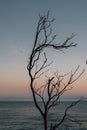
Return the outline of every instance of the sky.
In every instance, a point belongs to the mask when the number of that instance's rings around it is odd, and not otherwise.
[[[53,24],[52,26],[53,30],[53,33],[58,35],[56,39],[57,43],[62,42],[69,36],[73,33],[77,35],[73,38],[74,42],[78,44],[76,48],[72,48],[67,50],[64,50],[65,53],[59,52],[55,52],[51,50],[48,50],[48,56],[49,60],[54,60],[54,62],[52,66],[52,71],[58,70],[61,73],[65,73],[70,72],[70,71],[75,69],[79,64],[80,66],[79,73],[84,69],[86,69],[84,73],[76,83],[75,86],[72,91],[70,91],[64,96],[71,97],[76,97],[80,96],[87,97],[87,67],[86,63],[87,57],[87,0],[0,0],[0,99],[5,98],[10,98],[8,99],[17,98],[21,98],[19,99],[30,97],[28,98],[32,98],[31,92],[29,88],[29,78],[27,68],[26,70],[29,55],[30,55],[34,40],[35,36],[35,32],[38,20],[38,13],[42,14],[45,12],[50,11],[50,17],[54,17],[56,19]]]

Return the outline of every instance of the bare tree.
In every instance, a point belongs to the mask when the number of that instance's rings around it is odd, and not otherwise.
[[[73,34],[69,37],[62,43],[54,43],[55,39],[56,39],[56,35],[52,35],[52,28],[51,26],[54,20],[54,18],[51,19],[49,16],[49,10],[46,15],[45,13],[43,16],[39,15],[39,19],[36,30],[35,40],[34,42],[32,51],[30,55],[27,68],[29,73],[30,81],[30,86],[32,93],[34,102],[36,107],[40,113],[43,119],[44,123],[44,130],[49,130],[47,129],[54,130],[55,130],[63,123],[66,118],[68,118],[67,111],[73,106],[78,103],[78,101],[71,104],[66,108],[63,116],[60,122],[54,123],[56,124],[50,123],[50,127],[48,128],[48,114],[50,109],[60,103],[60,99],[61,95],[63,95],[65,91],[73,89],[71,85],[81,76],[84,71],[84,69],[82,72],[77,75],[77,74],[79,68],[79,65],[75,70],[75,71],[68,74],[63,75],[59,75],[59,73],[54,73],[54,75],[50,76],[46,76],[47,67],[48,69],[51,64],[52,63],[48,63],[48,59],[45,51],[47,47],[48,49],[53,48],[54,50],[58,50],[62,51],[65,49],[66,49],[77,46],[78,45],[71,41],[74,36],[74,34]],[[37,84],[43,76],[44,74],[46,77],[46,82],[40,85],[39,83],[37,86]],[[38,101],[39,98],[41,102],[42,100],[43,107],[41,107]],[[65,83],[64,80],[67,75],[69,75],[69,77],[67,81]],[[43,55],[43,58],[40,57]],[[41,58],[41,62],[40,60]],[[76,78],[76,74],[77,76]],[[45,78],[44,79],[45,81]]]

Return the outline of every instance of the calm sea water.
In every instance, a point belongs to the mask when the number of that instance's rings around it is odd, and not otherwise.
[[[40,115],[34,105],[33,102],[0,102],[0,130],[43,130],[43,124],[42,119]],[[87,102],[85,101],[83,102],[81,102],[70,110],[69,113],[72,116],[79,120],[82,124],[81,126],[78,125],[73,122],[74,123],[66,121],[65,123],[66,127],[68,125],[70,129],[71,130],[87,130]],[[51,121],[55,123],[55,122],[59,120],[63,114],[64,110],[66,107],[66,106],[70,104],[70,102],[62,102],[60,105],[55,108],[53,108],[50,112],[49,117]],[[66,128],[62,129],[64,130]],[[41,103],[40,105],[42,105]]]

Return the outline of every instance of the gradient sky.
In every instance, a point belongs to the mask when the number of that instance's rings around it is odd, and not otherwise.
[[[74,69],[80,64],[80,68],[79,72],[83,70],[81,69],[86,69],[84,74],[83,75],[77,82],[74,89],[66,95],[79,96],[87,96],[87,67],[86,63],[87,55],[87,0],[0,0],[0,97],[24,97],[31,96],[29,88],[29,79],[27,69],[26,69],[28,58],[32,48],[35,34],[35,31],[38,19],[38,14],[41,13],[41,14],[50,10],[50,16],[56,18],[53,25],[53,32],[58,35],[57,39],[56,40],[58,43],[64,41],[66,37],[72,35],[70,34],[74,33],[77,35],[72,40],[78,44],[77,48],[72,48],[68,50],[67,51],[66,49],[64,54],[60,52],[55,53],[49,50],[48,55],[50,59],[54,58],[54,65],[53,63],[52,68],[55,72],[55,68],[56,69],[61,72],[61,73],[70,71]]]

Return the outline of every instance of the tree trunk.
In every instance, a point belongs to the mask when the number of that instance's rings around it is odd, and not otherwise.
[[[44,115],[44,130],[47,130],[47,115]]]

